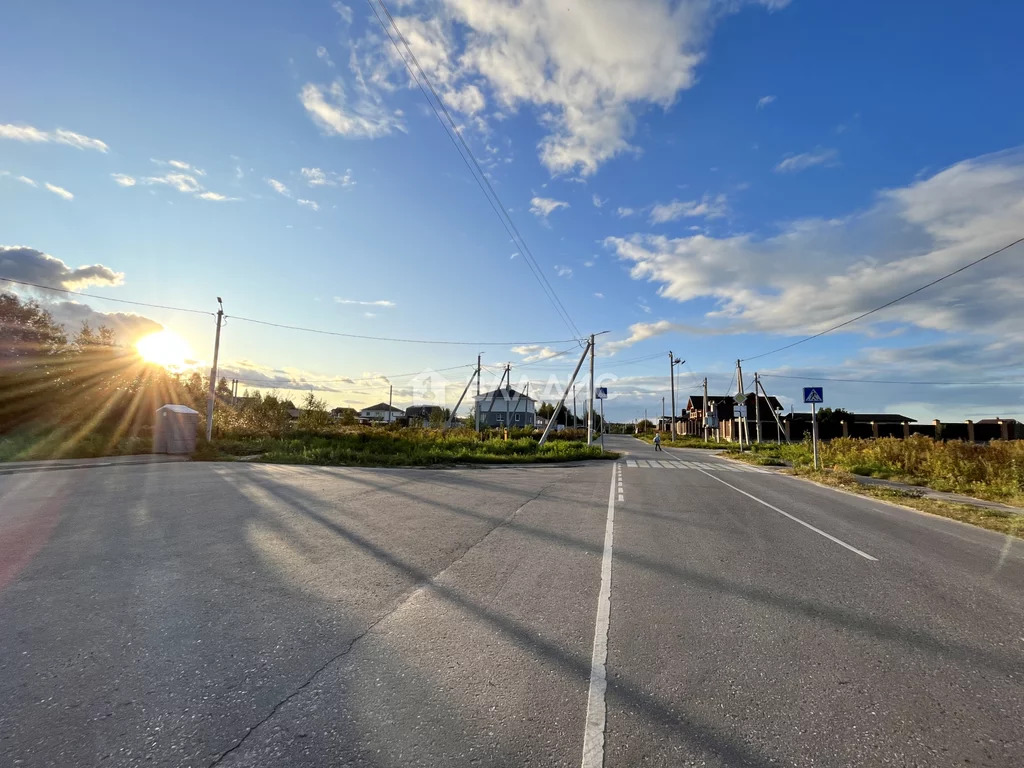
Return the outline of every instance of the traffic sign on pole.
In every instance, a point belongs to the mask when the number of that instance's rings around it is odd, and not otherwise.
[[[823,387],[803,387],[803,403],[823,403]]]

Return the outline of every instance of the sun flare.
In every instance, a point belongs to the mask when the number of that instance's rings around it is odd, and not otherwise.
[[[163,330],[148,335],[138,340],[135,346],[140,356],[147,362],[162,366],[169,369],[182,368],[192,356],[188,343],[176,333],[167,330]]]

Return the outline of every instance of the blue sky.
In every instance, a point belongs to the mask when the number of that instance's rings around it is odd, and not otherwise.
[[[603,332],[598,369],[613,378],[609,416],[624,419],[658,409],[667,389],[666,350],[685,356],[679,398],[706,374],[717,392],[729,386],[736,359],[755,356],[865,311],[1019,237],[1024,210],[1024,110],[1017,99],[1024,63],[1014,32],[1024,20],[1024,8],[1008,4],[699,0],[566,3],[543,0],[432,0],[388,5],[578,329]],[[9,4],[0,38],[0,264],[0,274],[116,298],[213,310],[219,294],[229,315],[365,335],[476,341],[553,342],[571,337],[387,41],[367,4],[354,2],[91,3],[82,7],[38,0]],[[848,329],[745,365],[775,375],[973,383],[969,386],[828,384],[827,403],[857,410],[895,410],[922,420],[1024,415],[1021,387],[1004,384],[1021,373],[1024,253],[1019,247]],[[269,379],[319,391],[332,404],[366,405],[387,395],[381,375],[469,364],[481,347],[396,344],[306,334],[230,320],[224,334],[223,372],[253,381]],[[144,317],[112,316],[126,341],[161,324],[185,336],[202,362],[211,358],[211,321],[201,316],[84,299],[52,307],[67,322],[131,309]],[[565,375],[571,343],[487,346],[484,362],[494,368],[511,359],[514,379]],[[767,378],[788,403],[808,381]],[[400,405],[413,400],[409,377],[392,377]]]

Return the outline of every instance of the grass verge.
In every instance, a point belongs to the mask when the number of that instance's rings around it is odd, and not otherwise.
[[[796,468],[788,473],[828,486],[838,488],[861,495],[893,503],[931,514],[955,520],[1000,533],[1024,538],[1024,515],[1001,510],[954,503],[923,497],[919,492],[865,485],[858,482],[852,473],[840,471],[822,470],[816,471],[809,468]]]
[[[505,441],[497,439],[479,440],[474,434],[450,433],[446,435],[438,431],[394,431],[381,429],[329,435],[318,434],[296,435],[285,437],[261,437],[216,439],[211,443],[201,442],[193,456],[197,460],[217,460],[255,456],[260,462],[291,464],[388,467],[475,464],[545,463],[618,458],[618,454],[610,452],[602,453],[600,447],[572,441],[553,441],[540,446],[535,438],[525,437]]]

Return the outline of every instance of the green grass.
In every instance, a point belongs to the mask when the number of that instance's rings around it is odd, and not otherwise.
[[[877,440],[858,440],[851,438],[840,438],[820,443],[821,466],[866,477],[876,477],[989,500],[1024,506],[1024,441],[995,441],[985,444],[956,442],[940,443],[918,434],[908,438],[884,437]],[[737,456],[738,447],[731,443],[728,449],[731,455],[758,464],[760,457],[771,456],[797,468],[813,466],[810,442],[791,445],[757,445],[751,453]]]
[[[42,432],[24,432],[0,436],[0,462],[15,461],[37,461],[41,460],[148,454],[152,449],[151,437],[122,437],[93,433],[80,437],[65,431],[55,430]]]
[[[582,442],[559,440],[540,445],[535,437],[520,437],[506,441],[499,439],[479,439],[472,430],[453,430],[446,434],[438,430],[355,428],[343,431],[297,434],[280,438],[266,437],[217,438],[211,444],[201,443],[193,457],[198,460],[213,460],[225,458],[255,456],[256,460],[269,463],[360,466],[430,466],[464,464],[538,463],[618,458],[618,454],[601,451],[599,446],[589,446]]]
[[[1004,534],[1024,538],[1024,515],[1002,510],[984,508],[923,497],[919,491],[870,486],[859,483],[851,473],[839,470],[816,470],[806,467],[791,470],[795,474],[822,484],[843,489],[857,494],[891,502],[931,514],[959,521]]]

